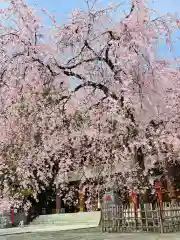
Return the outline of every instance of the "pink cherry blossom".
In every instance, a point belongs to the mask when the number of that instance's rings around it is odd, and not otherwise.
[[[170,14],[152,19],[151,15],[152,11],[143,0],[133,0],[131,12],[123,19],[118,22],[113,19],[111,14],[118,6],[100,9],[95,6],[87,11],[78,9],[73,13],[67,23],[57,24],[58,20],[43,10],[52,20],[52,29],[46,28],[36,14],[35,10],[31,8],[22,0],[11,1],[8,9],[1,11],[0,25],[3,30],[0,36],[0,89],[1,93],[0,102],[0,126],[1,132],[0,143],[0,168],[2,179],[1,194],[3,198],[25,206],[26,211],[30,206],[24,191],[28,191],[33,198],[37,200],[38,194],[51,184],[57,184],[62,177],[73,171],[82,172],[81,183],[89,189],[89,198],[86,203],[90,209],[92,192],[96,181],[96,193],[98,197],[107,186],[112,187],[118,186],[123,191],[123,186],[141,188],[141,183],[147,176],[149,170],[158,161],[166,171],[168,163],[179,159],[179,83],[180,75],[178,58],[173,62],[159,57],[157,53],[160,42],[165,39],[171,51],[173,46],[171,37],[178,27],[178,19]],[[88,169],[92,170],[92,183],[88,182]],[[74,193],[69,192],[68,199],[74,199]],[[143,156],[143,167],[139,159]]]

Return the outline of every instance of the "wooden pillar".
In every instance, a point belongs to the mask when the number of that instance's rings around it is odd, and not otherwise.
[[[58,183],[56,186],[56,212],[58,215],[61,211],[61,202],[60,191]]]
[[[61,199],[57,194],[56,196],[56,212],[57,214],[61,212]]]
[[[79,194],[79,203],[80,207],[79,205],[80,209],[80,212],[84,212],[85,208],[85,194],[83,190],[84,189],[80,189]]]
[[[176,174],[176,168],[177,166],[172,164],[168,164],[167,167],[167,174],[166,178],[167,184],[167,189],[169,193],[169,196],[172,202],[176,202],[176,189],[175,185],[174,178]]]
[[[174,185],[170,180],[171,179],[167,179],[167,191],[168,189],[170,199],[173,201],[176,199],[176,193]]]
[[[12,204],[11,209],[11,217],[12,227],[14,224],[14,206]]]

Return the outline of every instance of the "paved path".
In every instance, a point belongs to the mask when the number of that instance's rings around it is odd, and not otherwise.
[[[167,234],[163,235],[153,234],[145,234],[147,233],[141,234],[115,234],[101,233],[99,229],[90,230],[90,231],[86,229],[87,230],[80,230],[64,231],[58,232],[30,233],[5,236],[0,236],[0,240],[180,240],[180,233],[174,234]]]
[[[0,236],[10,235],[17,234],[37,233],[46,232],[54,232],[74,230],[85,229],[97,228],[97,226],[95,225],[89,225],[91,224],[85,225],[76,225],[78,224],[74,225],[68,226],[70,225],[65,226],[49,225],[42,225],[34,226],[20,227],[10,228],[0,229]]]
[[[35,219],[30,225],[23,227],[10,228],[0,229],[0,236],[3,236],[13,234],[19,234],[17,233],[25,234],[41,232],[55,232],[73,230],[82,229],[93,228],[97,228],[99,224],[100,220],[100,210],[99,212],[95,211],[97,212],[83,212],[75,213],[69,214],[71,213],[63,214],[58,214],[42,215]]]

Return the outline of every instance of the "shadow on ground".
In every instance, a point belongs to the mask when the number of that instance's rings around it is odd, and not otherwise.
[[[170,240],[168,239],[175,240],[180,240],[180,235],[179,233],[175,234],[169,234],[161,235],[144,233],[126,234],[120,234],[112,233],[114,234],[106,233],[102,233],[100,229],[96,228],[97,229],[72,230],[68,231],[54,232],[34,233],[10,235],[0,237],[0,240],[145,240]]]

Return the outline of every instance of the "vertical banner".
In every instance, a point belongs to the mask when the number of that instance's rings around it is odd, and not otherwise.
[[[138,221],[138,206],[137,197],[137,193],[134,191],[133,190],[131,195],[132,201],[134,205],[134,209],[135,219],[135,223],[137,229]]]
[[[160,205],[161,212],[163,213],[163,202],[162,189],[162,185],[160,181],[156,181],[155,183],[155,187],[156,189],[157,195]]]
[[[134,205],[134,209],[136,214],[137,214],[138,207],[137,196],[136,192],[132,191],[131,195],[132,201]]]
[[[101,210],[101,202],[99,196],[98,197],[98,201],[97,205],[98,211]]]

